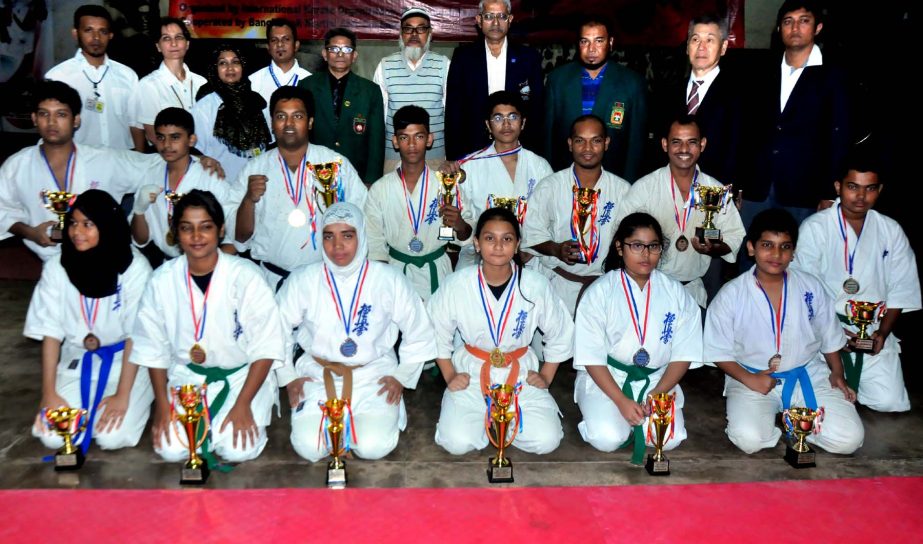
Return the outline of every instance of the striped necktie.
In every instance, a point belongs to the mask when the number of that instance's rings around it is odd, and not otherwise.
[[[690,115],[695,115],[700,103],[700,99],[698,94],[698,90],[700,86],[705,80],[694,80],[691,87],[689,95],[687,99],[687,113]]]

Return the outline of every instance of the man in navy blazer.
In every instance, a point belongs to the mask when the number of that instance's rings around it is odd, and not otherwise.
[[[489,145],[489,134],[484,124],[488,96],[496,91],[505,90],[518,93],[526,105],[524,115],[529,121],[529,130],[523,133],[523,145],[536,151],[540,140],[543,91],[543,77],[540,53],[528,47],[510,43],[507,37],[513,19],[510,0],[481,0],[476,21],[484,38],[455,48],[450,66],[447,81],[445,142],[447,160],[455,160]]]

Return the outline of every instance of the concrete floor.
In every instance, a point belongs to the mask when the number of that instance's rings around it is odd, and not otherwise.
[[[628,449],[609,454],[600,453],[581,441],[576,428],[580,412],[572,400],[574,373],[562,367],[551,389],[564,415],[564,441],[558,450],[542,457],[511,450],[516,483],[503,485],[526,486],[664,484],[842,478],[873,476],[923,476],[923,422],[918,371],[906,371],[914,410],[906,414],[881,414],[859,408],[866,428],[865,445],[854,456],[837,456],[818,451],[816,469],[794,470],[783,459],[784,445],[749,456],[733,447],[724,434],[724,402],[721,396],[722,376],[716,368],[692,370],[683,381],[689,439],[670,455],[672,475],[665,478],[650,478],[644,469],[630,464]],[[92,447],[86,466],[78,473],[58,474],[40,458],[49,453],[28,431],[40,398],[39,344],[22,337],[22,325],[34,281],[2,280],[0,288],[0,388],[0,488],[178,488],[179,465],[162,462],[153,452],[148,431],[137,448],[108,452]],[[410,424],[396,450],[383,461],[350,460],[348,466],[351,487],[487,487],[485,468],[491,449],[458,457],[447,454],[432,441],[444,383],[426,372],[416,391],[405,392]],[[296,456],[289,442],[288,409],[270,427],[269,444],[259,459],[242,464],[229,474],[213,473],[207,485],[214,488],[323,487],[325,464],[312,465]],[[921,351],[909,331],[918,331],[921,319],[909,313],[899,325],[898,336],[912,341],[905,343],[904,369],[910,368]]]

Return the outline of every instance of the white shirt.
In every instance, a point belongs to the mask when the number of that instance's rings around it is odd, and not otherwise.
[[[267,105],[266,109],[267,113],[272,94],[278,88],[282,86],[296,86],[299,82],[304,80],[311,75],[311,72],[300,67],[296,58],[293,66],[288,72],[284,71],[273,61],[267,66],[255,72],[248,77],[251,84],[251,89],[261,95],[265,100]]]
[[[246,157],[239,156],[231,152],[226,145],[219,141],[214,135],[214,127],[219,109],[223,102],[218,93],[210,93],[195,103],[192,111],[194,119],[197,141],[195,147],[204,155],[215,159],[220,163],[225,173],[225,179],[232,180],[236,179],[240,171],[250,159]],[[270,119],[266,117],[267,127],[271,127]],[[264,110],[264,115],[268,115],[268,108]],[[255,151],[254,155],[261,154]]]
[[[495,57],[491,52],[490,48],[485,39],[485,48],[487,69],[488,89],[488,95],[505,89],[507,56],[508,48],[508,41],[505,37],[499,55]]]
[[[686,98],[689,99],[692,88],[693,82],[697,81],[701,81],[697,90],[697,94],[699,98],[699,103],[701,104],[705,97],[710,87],[714,82],[720,72],[720,66],[715,64],[714,68],[709,71],[703,76],[698,77],[693,73],[691,73],[686,87]]]
[[[130,149],[135,146],[129,129],[136,121],[135,98],[138,93],[139,80],[135,72],[130,68],[105,56],[101,67],[92,66],[87,60],[81,49],[77,49],[75,56],[50,69],[45,75],[46,79],[65,82],[79,93],[81,100],[81,125],[74,135],[74,139],[77,143],[123,149]],[[93,82],[97,82],[95,90]]]
[[[168,107],[179,107],[191,112],[199,89],[207,83],[205,78],[189,70],[188,66],[183,65],[186,76],[182,83],[162,62],[157,70],[149,74],[140,80],[136,101],[137,123],[141,125],[154,125],[156,115],[162,110]]]
[[[823,63],[822,51],[815,43],[805,65],[800,67],[792,67],[787,64],[784,53],[783,54],[781,66],[780,111],[784,111],[788,100],[805,67],[812,66],[821,66]]]

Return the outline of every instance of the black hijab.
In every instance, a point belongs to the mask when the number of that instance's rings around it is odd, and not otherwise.
[[[218,109],[214,125],[213,135],[235,155],[248,158],[252,157],[254,149],[265,150],[272,138],[263,113],[266,103],[262,96],[250,89],[250,81],[243,75],[238,83],[228,84],[221,81],[217,72],[217,63],[219,55],[225,51],[232,51],[241,61],[241,69],[244,69],[244,57],[240,48],[236,45],[224,44],[216,48],[213,55],[215,60],[208,70],[209,87],[220,96],[223,103]]]
[[[92,189],[79,194],[65,218],[65,224],[70,225],[74,209],[79,210],[96,225],[99,232],[99,241],[96,247],[81,252],[76,249],[67,232],[63,235],[62,246],[61,263],[73,285],[85,296],[91,298],[102,298],[115,294],[118,284],[118,276],[127,270],[133,259],[131,244],[130,228],[124,212],[112,196],[101,190]]]

